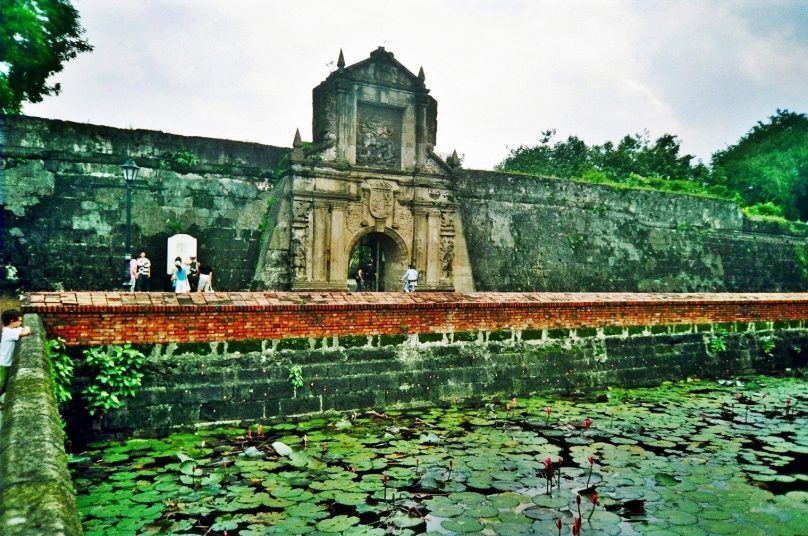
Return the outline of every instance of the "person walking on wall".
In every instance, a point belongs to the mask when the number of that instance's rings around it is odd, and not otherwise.
[[[133,253],[129,262],[129,270],[130,274],[129,291],[134,292],[138,274],[137,256]]]
[[[137,260],[137,278],[135,286],[135,291],[150,292],[151,261],[147,257],[147,252],[144,250],[141,251]]]
[[[402,281],[404,281],[404,286],[403,288],[404,292],[414,292],[417,285],[418,277],[418,273],[413,264],[410,264],[408,269],[400,279]]]
[[[183,264],[180,256],[175,258],[175,267],[172,276],[172,280],[175,292],[176,293],[186,293],[190,292],[190,285],[188,279],[188,269]]]
[[[0,340],[0,397],[4,394],[9,373],[12,362],[16,342],[21,337],[30,334],[31,330],[28,326],[22,328],[22,315],[17,309],[11,309],[2,312],[2,336]]]
[[[212,285],[213,285],[213,270],[210,266],[206,265],[200,261],[197,261],[197,265],[199,273],[199,279],[197,289],[198,292],[214,292]]]

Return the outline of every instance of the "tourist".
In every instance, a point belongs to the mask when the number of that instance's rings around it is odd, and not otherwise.
[[[140,254],[137,260],[137,278],[135,286],[135,291],[150,292],[151,261],[147,258],[147,254],[144,249]]]
[[[173,284],[175,293],[186,293],[190,292],[190,285],[188,279],[188,269],[183,264],[180,256],[175,258],[175,266],[172,275],[172,284]]]
[[[211,267],[204,264],[200,261],[197,261],[197,263],[199,274],[199,278],[197,290],[199,292],[214,292],[212,285],[213,283],[213,271]]]
[[[20,337],[30,334],[30,326],[22,327],[22,314],[17,310],[11,309],[2,312],[2,337],[0,341],[0,397],[4,394],[11,365],[16,342]]]
[[[360,264],[360,265],[356,272],[355,277],[357,285],[356,291],[359,292],[364,290],[364,285],[365,281],[364,276],[364,266]]]
[[[135,254],[131,254],[131,258],[129,262],[129,274],[130,272],[129,291],[134,293],[136,281],[138,276],[138,272],[137,257]]]
[[[410,264],[408,269],[400,279],[402,281],[404,281],[404,286],[403,288],[404,292],[414,292],[417,285],[418,277],[418,273],[413,264]]]
[[[365,283],[366,290],[372,291],[376,291],[376,271],[372,260],[368,260],[363,271],[363,275]]]
[[[195,255],[191,255],[189,265],[189,272],[188,279],[191,291],[192,292],[197,291],[199,279],[198,263]]]

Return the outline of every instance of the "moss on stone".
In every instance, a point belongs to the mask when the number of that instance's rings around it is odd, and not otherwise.
[[[529,329],[527,330],[523,330],[521,334],[521,340],[541,340],[543,331],[535,329]]]
[[[394,335],[386,334],[379,336],[379,346],[386,346],[399,345],[407,340],[407,335]]]
[[[662,334],[669,333],[670,330],[668,325],[655,325],[651,326],[650,330],[652,334]]]
[[[628,327],[628,334],[631,335],[639,335],[644,333],[646,328],[645,326],[632,326]]]
[[[622,335],[624,328],[622,327],[611,326],[607,326],[603,328],[604,335],[609,336],[613,336]]]
[[[488,340],[494,342],[508,341],[512,339],[512,332],[509,330],[500,330],[489,333]]]
[[[478,337],[478,332],[474,331],[467,331],[463,332],[454,332],[453,337],[454,342],[472,342],[477,341]]]
[[[276,349],[279,350],[306,350],[310,349],[309,339],[305,337],[301,337],[297,338],[293,338],[283,339],[278,342]]]
[[[553,339],[561,339],[569,337],[569,329],[558,329],[551,329],[547,330],[548,338]]]
[[[368,343],[368,337],[364,335],[351,335],[347,336],[338,336],[338,342],[339,346],[345,348],[352,348],[366,346]]]
[[[243,353],[258,352],[262,352],[262,340],[258,339],[247,339],[249,340],[235,341],[227,341],[227,348],[228,352],[239,352]]]
[[[441,342],[444,337],[442,333],[419,333],[418,336],[418,340],[420,343]]]
[[[576,336],[583,338],[594,337],[597,333],[596,328],[580,328],[576,329]]]

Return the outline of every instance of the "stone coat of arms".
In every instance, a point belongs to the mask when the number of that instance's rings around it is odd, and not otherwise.
[[[374,181],[370,183],[369,210],[372,216],[377,219],[385,219],[390,216],[393,206],[394,198],[392,186],[388,183],[383,181]]]

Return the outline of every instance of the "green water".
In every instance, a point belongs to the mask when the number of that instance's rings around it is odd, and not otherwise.
[[[488,535],[555,534],[571,534],[575,517],[581,516],[581,535],[698,534],[808,535],[808,382],[795,378],[757,377],[723,382],[691,381],[647,389],[605,391],[585,400],[535,398],[520,400],[497,400],[480,407],[419,410],[414,412],[363,413],[243,430],[223,430],[93,445],[71,463],[85,535],[168,534],[250,535],[261,534],[484,534]]]

